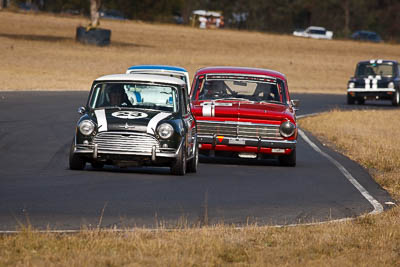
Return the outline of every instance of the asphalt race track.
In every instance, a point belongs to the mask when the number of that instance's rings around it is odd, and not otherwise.
[[[296,168],[280,167],[275,160],[253,161],[201,158],[198,173],[182,177],[169,175],[169,168],[122,168],[107,166],[101,171],[93,170],[88,163],[85,171],[72,171],[68,169],[68,153],[78,115],[77,109],[85,104],[88,92],[0,92],[0,230],[15,230],[30,224],[37,229],[75,229],[101,227],[111,228],[140,227],[175,226],[183,224],[198,225],[221,223],[240,225],[257,223],[262,224],[280,225],[316,222],[353,217],[373,211],[374,207],[328,158],[317,152],[301,137],[298,141]],[[308,133],[305,134],[325,153],[342,165],[383,208],[389,208],[384,202],[393,201],[388,194],[376,184],[365,170],[345,157],[326,148]],[[345,95],[331,95],[305,94],[291,96],[301,100],[299,115],[310,114],[336,108],[361,108],[392,109],[391,103],[368,103],[362,106],[345,106]]]

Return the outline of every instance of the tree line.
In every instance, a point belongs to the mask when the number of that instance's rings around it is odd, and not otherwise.
[[[108,10],[118,10],[128,19],[156,22],[176,22],[179,17],[179,22],[188,23],[192,11],[198,9],[221,11],[224,15],[225,27],[241,29],[281,33],[291,33],[294,29],[305,28],[311,25],[322,26],[330,30],[334,31],[335,37],[346,38],[355,30],[368,30],[377,32],[386,40],[393,40],[400,41],[400,0],[394,0],[264,0],[101,0],[101,9]],[[35,4],[43,11],[55,12],[76,11],[82,14],[90,14],[90,0],[11,0],[17,4],[29,2]]]

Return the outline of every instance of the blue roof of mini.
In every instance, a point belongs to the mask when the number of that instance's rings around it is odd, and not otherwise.
[[[187,70],[181,67],[164,65],[136,65],[128,68],[128,70],[140,70],[144,69],[157,70],[177,71],[183,72],[187,72]]]

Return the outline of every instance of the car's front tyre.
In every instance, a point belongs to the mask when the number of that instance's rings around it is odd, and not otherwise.
[[[348,105],[352,105],[355,104],[355,98],[353,97],[349,94],[347,94],[347,103]]]
[[[98,161],[95,161],[91,162],[91,165],[93,169],[102,169],[104,167],[104,163]]]
[[[285,155],[279,156],[279,162],[281,166],[288,166],[292,167],[296,166],[296,149],[293,149],[291,153],[289,155]]]
[[[186,153],[186,147],[183,143],[183,145],[180,150],[177,158],[174,159],[171,166],[171,174],[175,175],[179,175],[181,176],[186,174],[187,165],[186,158],[187,160]]]
[[[194,155],[192,159],[188,161],[187,168],[187,172],[196,173],[198,168],[199,154],[197,143],[194,147]]]
[[[83,158],[75,153],[74,152],[74,143],[71,144],[71,145],[69,157],[69,168],[72,170],[82,170],[85,168],[86,162]]]
[[[395,106],[399,106],[400,104],[400,91],[398,90],[396,90],[395,94],[393,96],[392,101],[392,105]]]
[[[363,98],[359,98],[357,101],[358,105],[364,105],[365,103],[365,99]]]

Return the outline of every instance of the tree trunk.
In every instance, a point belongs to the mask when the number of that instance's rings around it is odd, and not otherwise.
[[[347,37],[350,33],[350,2],[349,0],[345,0],[343,4],[344,14],[344,23],[343,34]]]
[[[99,14],[99,10],[101,2],[101,0],[90,0],[90,9],[91,21],[90,26],[94,28],[98,26],[99,24],[99,19],[100,15]]]

